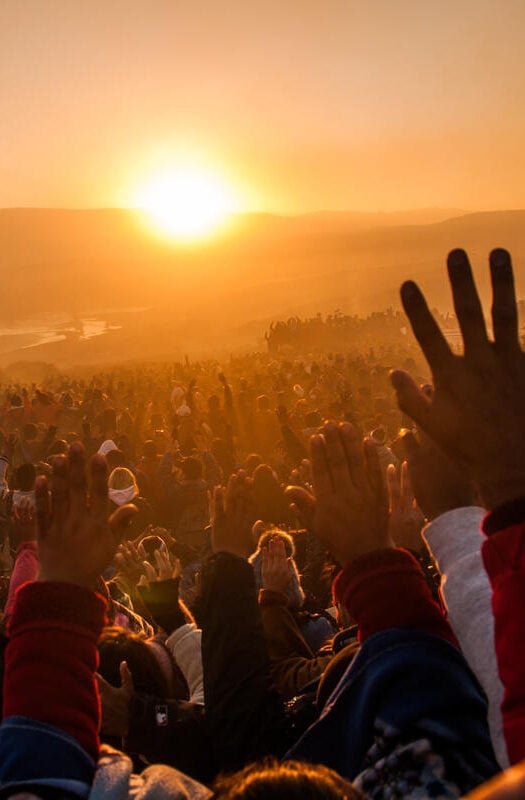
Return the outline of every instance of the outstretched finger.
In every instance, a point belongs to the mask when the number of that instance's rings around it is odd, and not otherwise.
[[[420,449],[420,445],[413,433],[409,430],[403,437],[401,441],[404,452],[405,458],[411,461],[417,458]]]
[[[333,487],[336,491],[339,490],[347,491],[350,487],[351,482],[350,465],[345,450],[340,428],[336,423],[330,422],[323,427],[323,431],[325,443],[325,455]]]
[[[312,528],[316,505],[315,500],[312,494],[302,487],[292,486],[288,486],[285,490],[285,494],[292,510],[296,513],[302,525],[308,529]]]
[[[106,459],[97,453],[92,459],[90,464],[91,482],[91,511],[96,517],[107,518],[109,509],[108,488],[108,469]]]
[[[225,519],[226,514],[225,511],[225,489],[221,486],[216,486],[214,490],[213,500],[212,526],[219,526]]]
[[[401,493],[399,480],[396,468],[392,463],[387,468],[386,474],[389,504],[389,513],[391,514],[401,506]]]
[[[40,476],[36,479],[35,488],[35,504],[37,524],[38,538],[45,539],[49,533],[51,522],[51,513],[49,489],[47,480],[45,476]]]
[[[69,497],[71,511],[78,516],[85,510],[87,497],[87,486],[85,468],[85,453],[83,445],[79,442],[74,442],[69,449],[69,476],[70,498]]]
[[[401,299],[406,314],[409,319],[414,334],[434,374],[442,370],[453,357],[451,350],[443,334],[429,309],[425,299],[418,286],[413,281],[406,281],[401,288]]]
[[[475,353],[488,346],[488,340],[482,307],[476,287],[471,267],[466,253],[461,249],[456,249],[450,252],[447,261],[449,278],[451,285],[456,314],[462,332],[466,354]]]
[[[352,483],[358,488],[363,487],[366,480],[362,438],[355,427],[350,423],[342,423],[339,427],[340,434],[350,472]]]
[[[53,520],[57,523],[57,530],[61,530],[69,511],[69,470],[68,459],[63,455],[57,455],[53,461],[50,485],[51,497],[51,507]]]
[[[408,468],[408,463],[405,459],[401,466],[401,478],[400,482],[402,503],[406,509],[412,506],[414,500],[414,496]]]
[[[392,384],[396,392],[399,408],[422,428],[428,431],[428,421],[431,402],[424,394],[416,383],[409,374],[401,370],[395,370],[390,374]]]
[[[501,349],[514,351],[519,349],[518,318],[513,270],[510,255],[506,250],[500,248],[492,251],[490,255],[490,268],[493,294],[492,315],[494,336],[496,345]]]
[[[363,443],[363,451],[368,481],[374,492],[379,503],[387,502],[384,475],[382,471],[377,448],[375,444],[369,439],[365,439]]]
[[[325,442],[324,436],[315,433],[310,440],[312,471],[312,477],[315,494],[317,498],[329,496],[333,493],[333,484],[330,470],[327,462]]]

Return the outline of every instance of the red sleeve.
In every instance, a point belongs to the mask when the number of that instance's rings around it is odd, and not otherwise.
[[[35,582],[23,585],[18,591],[9,630],[10,640],[6,649],[4,683],[4,717],[22,715],[53,725],[73,736],[94,760],[98,759],[99,696],[94,674],[98,664],[97,642],[105,620],[106,603],[100,596],[82,587],[64,583]]]
[[[503,727],[510,763],[515,764],[525,758],[525,521],[491,534],[482,544],[482,556],[493,590],[492,605],[495,622],[495,643],[499,674],[504,687],[504,695],[502,705]],[[492,513],[483,523],[484,531],[489,533],[495,517]]]
[[[399,549],[383,549],[360,557],[338,575],[334,584],[334,596],[346,609],[359,628],[359,638],[361,642],[376,633],[391,628],[410,628],[443,637],[456,646],[457,640],[440,607],[433,599],[422,571],[416,559],[407,551]]]

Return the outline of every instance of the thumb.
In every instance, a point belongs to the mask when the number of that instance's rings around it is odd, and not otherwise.
[[[315,498],[312,494],[302,487],[294,486],[289,486],[285,488],[285,493],[289,501],[295,503],[300,509],[311,510],[315,509]]]
[[[135,694],[135,689],[132,675],[129,669],[126,661],[122,661],[120,665],[119,669],[121,680],[121,689],[125,690],[129,697]]]

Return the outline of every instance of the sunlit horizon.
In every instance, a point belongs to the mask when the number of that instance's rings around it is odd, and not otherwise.
[[[133,207],[141,211],[155,230],[168,237],[179,240],[189,241],[208,237],[222,228],[231,214],[242,211],[242,204],[233,187],[211,170],[188,163],[158,171],[146,178],[143,183],[133,194],[131,200]]]

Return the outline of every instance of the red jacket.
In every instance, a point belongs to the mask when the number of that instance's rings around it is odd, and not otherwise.
[[[483,522],[483,529],[487,537],[482,546],[482,557],[493,588],[492,604],[495,621],[495,645],[500,677],[504,687],[504,696],[502,705],[503,727],[510,763],[515,764],[525,758],[525,501],[517,501],[495,511],[488,515]]]

